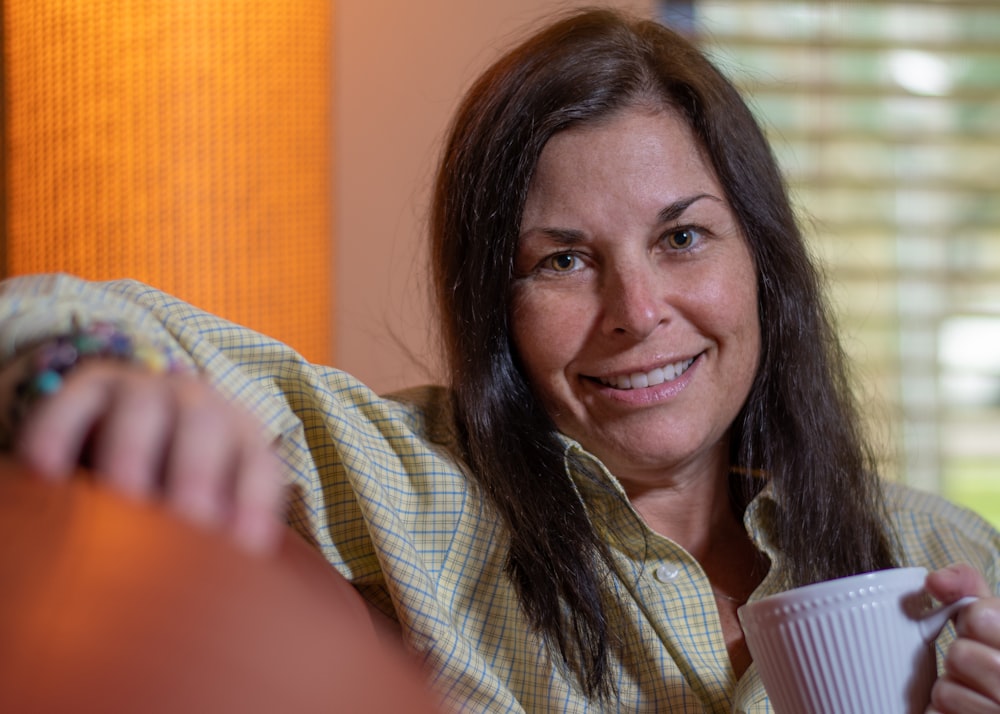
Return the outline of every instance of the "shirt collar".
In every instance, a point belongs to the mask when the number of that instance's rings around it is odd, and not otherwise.
[[[559,437],[564,446],[565,468],[598,531],[610,545],[637,559],[643,558],[648,549],[650,537],[656,535],[647,527],[629,502],[621,483],[596,456],[589,452],[577,441],[560,433]],[[779,562],[780,552],[776,546],[774,527],[780,515],[772,484],[767,482],[746,507],[743,519],[744,526],[755,544],[771,560],[772,568],[755,595],[762,596],[783,588],[780,582],[781,568],[774,566]]]

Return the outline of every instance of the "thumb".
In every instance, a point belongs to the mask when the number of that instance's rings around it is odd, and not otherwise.
[[[948,604],[966,596],[989,597],[992,593],[983,576],[972,566],[964,563],[956,563],[930,573],[926,580],[925,587],[930,595],[944,604]]]

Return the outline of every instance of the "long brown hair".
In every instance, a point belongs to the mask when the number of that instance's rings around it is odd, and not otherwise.
[[[608,664],[614,633],[601,602],[610,559],[566,473],[564,449],[555,428],[522,374],[511,336],[511,290],[516,243],[529,182],[543,148],[553,133],[599,120],[632,105],[653,103],[674,108],[689,122],[713,166],[746,237],[756,264],[762,337],[761,367],[731,433],[732,464],[767,474],[779,505],[771,529],[791,584],[800,584],[893,565],[892,541],[885,529],[873,460],[860,429],[844,361],[822,296],[820,281],[798,227],[782,177],[763,133],[736,89],[688,40],[662,25],[606,10],[579,12],[551,24],[503,56],[470,89],[456,115],[440,162],[431,215],[432,260],[445,349],[452,380],[457,428],[470,474],[505,522],[509,536],[508,570],[530,621],[576,669],[582,685],[590,694],[607,694],[612,688]],[[734,495],[744,505],[756,484],[748,477]]]

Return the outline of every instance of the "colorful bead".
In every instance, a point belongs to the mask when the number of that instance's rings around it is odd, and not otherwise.
[[[133,362],[154,373],[172,371],[173,366],[167,356],[144,344],[135,344],[131,338],[109,323],[97,322],[68,334],[54,337],[35,345],[24,355],[25,373],[20,381],[16,383],[9,413],[4,436],[9,438],[11,430],[19,423],[36,399],[56,393],[62,386],[66,375],[84,360],[93,358],[114,359]]]
[[[33,394],[42,395],[54,393],[61,387],[63,379],[59,373],[49,370],[47,370],[36,375],[30,382],[29,394]]]

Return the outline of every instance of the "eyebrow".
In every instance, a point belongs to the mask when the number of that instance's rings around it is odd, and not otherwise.
[[[669,204],[659,211],[657,218],[658,224],[667,223],[677,220],[688,208],[699,200],[706,199],[722,202],[720,198],[711,194],[702,193],[683,198]],[[580,230],[552,227],[532,229],[519,235],[519,239],[530,233],[536,232],[542,234],[556,242],[565,245],[575,245],[585,240],[585,234]]]
[[[585,237],[583,232],[571,229],[553,228],[540,228],[538,229],[532,229],[519,235],[519,241],[532,233],[537,233],[541,234],[557,243],[564,245],[574,245],[584,241]]]
[[[658,219],[660,223],[665,223],[673,221],[677,219],[692,205],[696,202],[703,199],[708,199],[721,202],[721,199],[713,195],[703,193],[681,199],[666,206],[659,212]]]

